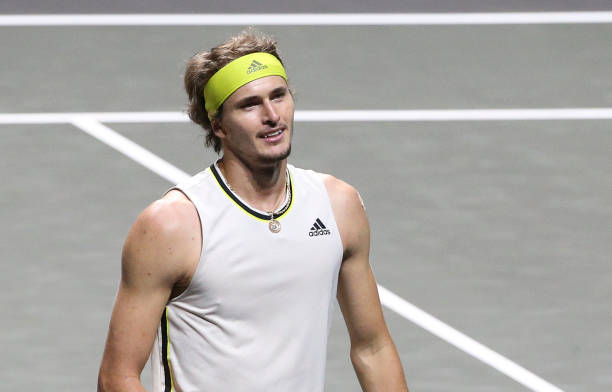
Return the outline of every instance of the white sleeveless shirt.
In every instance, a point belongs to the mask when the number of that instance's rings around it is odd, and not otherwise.
[[[281,232],[273,233],[268,227],[270,216],[252,208],[238,198],[225,184],[218,170],[214,165],[177,186],[194,204],[200,217],[203,241],[200,261],[189,285],[183,293],[169,301],[164,312],[151,358],[154,391],[211,392],[231,391],[306,392],[323,391],[326,362],[327,341],[343,248],[327,192],[319,174],[288,165],[291,199],[282,215],[275,217],[281,224]]]

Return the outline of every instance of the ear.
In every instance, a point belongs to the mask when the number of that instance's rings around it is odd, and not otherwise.
[[[221,119],[217,117],[213,117],[211,121],[211,127],[213,132],[218,138],[223,139],[226,137],[226,132],[224,128],[223,127]]]

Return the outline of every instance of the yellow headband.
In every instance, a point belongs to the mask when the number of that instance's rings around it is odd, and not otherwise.
[[[276,75],[282,77],[287,80],[286,72],[280,61],[272,54],[261,52],[256,52],[240,57],[230,62],[215,73],[209,80],[204,88],[205,108],[210,118],[216,113],[218,109],[227,98],[240,87],[254,80],[268,76]]]

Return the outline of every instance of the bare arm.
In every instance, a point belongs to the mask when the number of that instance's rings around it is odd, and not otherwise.
[[[191,276],[199,258],[201,239],[198,217],[194,207],[186,198],[177,192],[171,192],[165,198],[154,203],[139,216],[128,234],[123,251],[121,281],[113,310],[107,339],[98,379],[98,392],[126,391],[145,391],[140,380],[140,375],[148,359],[162,314],[168,300],[176,289]]]
[[[357,191],[349,185],[330,176],[324,176],[325,181],[344,246],[344,254],[339,276],[337,298],[348,329],[351,343],[351,360],[362,388],[366,392],[382,391],[387,392],[407,392],[408,389],[399,357],[384,320],[375,280],[369,262],[369,253],[370,233],[366,213]]]

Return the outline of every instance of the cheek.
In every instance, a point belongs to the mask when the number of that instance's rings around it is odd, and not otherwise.
[[[258,121],[258,114],[256,110],[249,111],[243,112],[230,119],[229,126],[231,130],[236,129],[243,133],[248,132],[251,130],[257,129]]]
[[[284,111],[284,116],[287,120],[287,121],[291,122],[293,121],[294,113],[294,106],[292,101],[291,104],[286,107]]]
[[[231,143],[238,148],[254,144],[253,137],[254,133],[243,120],[240,124],[228,122],[228,126],[227,139],[229,143]]]
[[[227,134],[229,138],[240,138],[243,134],[248,133],[249,121],[244,115],[239,118],[235,118],[233,117],[228,119],[225,123],[226,134]]]

